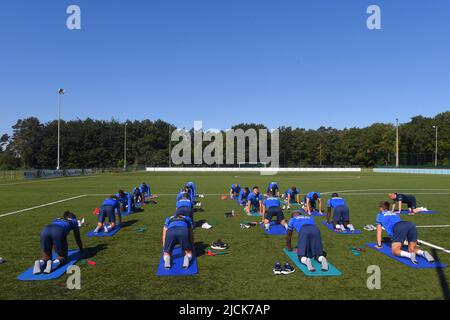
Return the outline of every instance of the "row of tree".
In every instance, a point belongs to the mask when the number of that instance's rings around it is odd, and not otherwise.
[[[316,130],[287,127],[280,127],[280,165],[287,167],[310,166],[362,166],[366,167],[395,165],[395,149],[396,129],[393,124],[376,123],[368,127],[362,128],[338,129],[322,127]],[[125,125],[116,121],[98,121],[89,119],[61,122],[61,163],[63,168],[102,168],[123,167]],[[12,128],[13,132],[12,136],[5,134],[0,137],[0,169],[33,168],[55,168],[57,155],[57,121],[42,123],[36,117],[18,120]],[[418,116],[400,126],[400,156],[401,165],[432,165],[434,161],[435,141],[435,130],[432,126],[438,126],[439,140],[438,138],[439,166],[448,166],[450,151],[450,110],[430,118]],[[141,121],[127,122],[127,166],[167,166],[169,162],[169,135],[176,127],[162,120],[153,121],[145,120]],[[266,128],[259,124],[239,124],[233,129]],[[177,143],[171,142],[172,147]]]

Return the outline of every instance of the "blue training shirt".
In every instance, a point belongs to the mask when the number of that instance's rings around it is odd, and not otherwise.
[[[146,184],[141,184],[139,188],[142,194],[143,193],[147,193],[149,195],[151,194],[150,190],[150,186]]]
[[[406,204],[409,205],[413,204],[414,199],[413,198],[413,197],[408,195],[402,194],[397,194],[397,196],[395,202],[401,202]]]
[[[165,221],[165,222],[164,226],[169,229],[181,227],[190,228],[192,228],[192,221],[189,217],[185,216],[179,216],[173,215],[175,216],[168,217]]]
[[[383,211],[385,212],[380,212],[377,216],[376,220],[376,224],[379,225],[383,226],[390,237],[393,237],[393,231],[395,224],[402,221],[399,215],[390,211]]]
[[[192,208],[193,206],[193,205],[192,201],[188,199],[183,199],[183,198],[179,200],[178,199],[176,206],[176,208],[184,207],[188,207]]]
[[[231,191],[235,193],[239,193],[241,190],[240,184],[232,184],[231,187]]]
[[[278,183],[276,182],[273,182],[269,183],[267,191],[269,191],[275,189],[279,189]]]
[[[306,225],[316,225],[316,224],[313,218],[309,216],[298,215],[290,219],[288,225],[288,230],[292,231],[295,230],[298,232],[300,232],[301,228]]]
[[[253,192],[251,192],[248,197],[247,200],[252,202],[256,204],[257,203],[263,199],[262,195],[259,192],[256,196]]]
[[[287,198],[289,194],[291,198],[296,198],[294,197],[300,193],[299,189],[297,189],[294,191],[291,190],[293,189],[288,189],[285,194]]]
[[[107,200],[106,198],[102,204],[102,206],[110,206],[114,209],[119,209],[120,207],[119,201],[118,201],[115,199],[107,198]]]
[[[241,189],[239,193],[239,202],[242,203],[242,201],[247,200],[250,193],[250,189],[247,193],[245,190],[246,189]]]
[[[327,206],[329,207],[336,208],[340,206],[346,206],[346,200],[340,197],[332,197],[334,198],[330,198],[327,202]]]
[[[62,227],[64,230],[64,234],[67,236],[70,232],[72,230],[79,230],[78,222],[76,218],[75,216],[75,218],[67,220],[61,218],[57,219],[56,219],[50,224],[52,225],[56,225]]]
[[[310,201],[314,201],[313,197],[315,193],[316,195],[317,193],[318,199],[322,197],[321,196],[319,192],[309,192],[308,194],[307,192],[306,198],[310,200]]]
[[[116,194],[117,198],[118,196],[119,201],[123,206],[127,206],[127,212],[130,213],[132,212],[132,206],[134,202],[132,195],[126,192],[124,192],[124,196],[122,197],[121,198],[119,194]]]
[[[274,197],[269,197],[265,199],[263,203],[266,208],[276,207],[280,207],[280,200],[278,198]]]
[[[192,190],[192,196],[195,197],[196,195],[196,186],[194,182],[187,182],[185,186]]]
[[[182,191],[178,193],[177,198],[177,200],[178,202],[181,198],[182,200],[182,198],[186,192]],[[192,200],[192,195],[189,191],[187,194],[188,194],[189,200],[193,201]]]

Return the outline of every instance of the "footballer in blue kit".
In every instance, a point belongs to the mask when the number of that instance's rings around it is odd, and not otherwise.
[[[310,216],[313,211],[318,211],[320,215],[321,213],[322,215],[322,205],[321,194],[318,192],[310,192],[305,195],[304,200],[305,211],[306,211]],[[317,208],[316,200],[319,204],[319,207]]]
[[[279,198],[275,197],[273,191],[269,191],[268,196],[263,202],[263,208],[262,212],[264,227],[265,225],[266,230],[270,230],[270,221],[275,217],[277,218],[277,222],[282,225],[287,229],[287,224],[281,208],[281,203]]]
[[[192,201],[190,199],[188,194],[184,193],[181,198],[182,199],[177,200],[176,209],[176,215],[180,214],[189,217],[192,221],[193,219],[193,209],[194,205]]]
[[[267,192],[272,191],[274,195],[274,196],[278,197],[280,196],[279,191],[279,184],[276,182],[270,182],[267,188],[266,193],[269,193]]]
[[[151,190],[150,185],[144,182],[139,186],[140,191],[145,199],[145,197],[149,197],[153,194],[151,194]]]
[[[262,205],[263,197],[260,193],[259,188],[260,187],[254,186],[251,193],[248,195],[247,202],[246,210],[248,214],[253,211],[255,211],[261,214],[262,212]]]
[[[100,208],[99,207],[98,222],[97,226],[94,230],[94,233],[98,233],[102,228],[106,234],[113,229],[114,229],[116,225],[116,221],[115,216],[117,211],[119,218],[120,216],[119,224],[121,224],[121,206],[117,196],[112,194],[110,197],[104,200]],[[106,226],[105,223],[106,218],[108,218],[109,226]]]
[[[286,243],[288,251],[292,251],[292,237],[294,230],[299,234],[297,245],[297,254],[300,262],[307,266],[309,271],[314,272],[315,270],[310,259],[316,259],[321,265],[322,271],[328,271],[328,264],[323,247],[321,235],[320,231],[312,217],[304,215],[301,215],[299,211],[293,211],[287,227],[287,232]]]
[[[134,188],[133,187],[132,193],[133,199],[135,203],[143,203],[144,201],[144,196],[142,192],[140,187],[138,186]]]
[[[193,223],[190,218],[179,213],[167,218],[165,221],[163,229],[162,243],[164,252],[164,265],[166,269],[171,269],[171,255],[176,245],[180,245],[184,254],[183,263],[182,268],[188,268],[192,259],[194,239],[193,230]]]
[[[192,201],[194,201],[194,199],[193,199],[191,190],[187,187],[185,187],[178,193],[177,197],[177,201],[178,201],[183,198],[183,197],[186,193],[188,195],[188,199]]]
[[[300,190],[295,186],[293,186],[285,192],[285,197],[287,201],[287,206],[289,210],[291,203],[296,202],[299,204],[300,204]]]
[[[239,196],[241,189],[241,188],[240,184],[235,183],[231,185],[230,192],[230,198],[234,198]]]
[[[415,196],[411,195],[407,195],[399,193],[390,193],[388,196],[393,202],[391,209],[391,211],[395,212],[396,206],[397,203],[398,205],[398,211],[401,212],[403,204],[406,204],[409,212],[408,215],[413,215],[423,210],[421,208],[417,208],[417,202]]]
[[[250,191],[248,187],[245,187],[240,190],[238,198],[238,201],[241,206],[245,206],[246,205],[248,200],[248,196],[250,195]]]
[[[327,223],[330,223],[331,216],[333,212],[333,216],[331,221],[335,230],[340,231],[346,231],[347,229],[351,231],[355,231],[354,226],[350,222],[350,212],[349,208],[346,203],[345,198],[339,197],[338,193],[333,193],[331,198],[327,202],[327,214],[326,219]]]
[[[427,261],[431,263],[435,260],[431,254],[426,251],[417,248],[417,228],[411,221],[402,221],[399,215],[389,210],[390,205],[389,202],[383,201],[379,203],[379,212],[376,218],[376,223],[377,227],[376,232],[377,248],[382,248],[382,233],[384,228],[388,235],[392,238],[392,242],[391,246],[393,255],[410,259],[412,263],[417,264],[416,255],[423,256]],[[408,242],[408,251],[401,250],[405,240]]]
[[[116,196],[120,204],[121,209],[118,216],[119,218],[119,225],[121,222],[121,218],[122,220],[121,213],[124,212],[131,213],[135,211],[135,203],[132,194],[122,191],[124,190],[119,190]]]
[[[43,273],[48,274],[67,262],[68,254],[68,244],[67,237],[71,230],[73,231],[75,240],[80,251],[83,252],[83,245],[81,240],[78,222],[76,217],[72,212],[65,211],[62,218],[56,219],[45,227],[42,231],[40,237],[40,245],[42,253],[42,258],[34,262],[33,274],[39,274]],[[53,248],[57,255],[56,259],[52,260],[52,254]]]
[[[198,196],[197,193],[197,191],[195,183],[190,181],[186,183],[185,187],[189,188],[191,192],[191,200],[194,201],[195,201]]]

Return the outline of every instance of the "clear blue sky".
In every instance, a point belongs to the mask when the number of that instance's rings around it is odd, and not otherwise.
[[[163,119],[181,127],[193,127],[193,120],[203,120],[205,128],[225,129],[240,122],[259,122],[273,128],[281,125],[314,128],[324,125],[338,128],[369,125],[374,122],[393,122],[396,117],[405,122],[415,115],[431,116],[450,109],[450,0],[370,0],[107,0],[26,0],[2,0],[0,8],[0,132],[9,132],[18,118],[36,116],[45,122],[57,118],[57,88],[64,87],[67,91],[63,103],[63,118],[128,119]],[[71,4],[81,5],[82,13],[82,31],[66,30],[66,7]],[[382,10],[382,31],[371,31],[366,28],[366,10],[369,4],[378,4]]]

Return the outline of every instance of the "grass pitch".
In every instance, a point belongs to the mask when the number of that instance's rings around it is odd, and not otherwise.
[[[448,285],[450,266],[440,271],[433,269],[411,269],[370,249],[358,257],[351,254],[351,247],[375,241],[375,233],[365,231],[359,236],[338,235],[326,229],[317,218],[329,260],[344,273],[339,277],[306,277],[299,270],[288,276],[273,276],[272,271],[274,263],[288,261],[282,250],[286,244],[283,236],[266,236],[261,228],[240,229],[240,220],[259,220],[244,216],[241,209],[231,201],[220,201],[220,194],[227,194],[231,183],[238,182],[243,186],[259,186],[264,190],[270,181],[278,181],[283,192],[294,184],[301,189],[302,195],[309,191],[330,192],[337,191],[347,199],[353,224],[360,230],[365,224],[374,224],[379,200],[387,199],[387,193],[395,191],[416,194],[418,205],[439,211],[439,215],[403,216],[417,225],[450,225],[450,176],[356,173],[328,174],[322,173],[283,174],[267,177],[249,173],[179,174],[137,172],[133,173],[47,180],[25,181],[0,184],[0,216],[27,208],[37,208],[0,217],[0,255],[8,261],[0,266],[0,299],[301,299],[449,299]],[[41,229],[53,219],[60,216],[64,210],[72,210],[80,218],[85,217],[90,225],[82,229],[82,238],[85,247],[95,253],[96,266],[77,264],[81,268],[82,290],[67,290],[66,285],[67,275],[56,280],[41,282],[23,282],[16,280],[17,276],[30,266],[40,256],[39,237]],[[199,268],[199,274],[191,277],[156,277],[156,270],[161,252],[162,226],[165,218],[174,213],[175,195],[187,181],[196,181],[198,192],[206,195],[202,202],[205,211],[195,215],[196,220],[206,220],[215,226],[212,230],[196,229],[195,234]],[[122,188],[127,191],[144,181],[150,183],[154,193],[161,195],[157,204],[144,206],[144,211],[124,218],[128,225],[112,238],[88,238],[84,236],[96,224],[96,217],[91,213],[106,196]],[[443,247],[450,247],[450,228],[419,228],[419,238]],[[202,249],[217,239],[225,240],[230,244],[229,255],[211,257],[203,253]],[[366,285],[368,275],[365,270],[371,265],[378,265],[381,269],[381,290],[369,290]],[[437,251],[440,261],[450,264],[450,255]],[[225,218],[223,213],[234,208],[238,215],[233,218]],[[73,234],[69,234],[69,247],[74,248]],[[136,227],[149,226],[145,232],[137,232]],[[82,196],[62,202],[57,201]],[[50,203],[54,204],[38,207]]]

